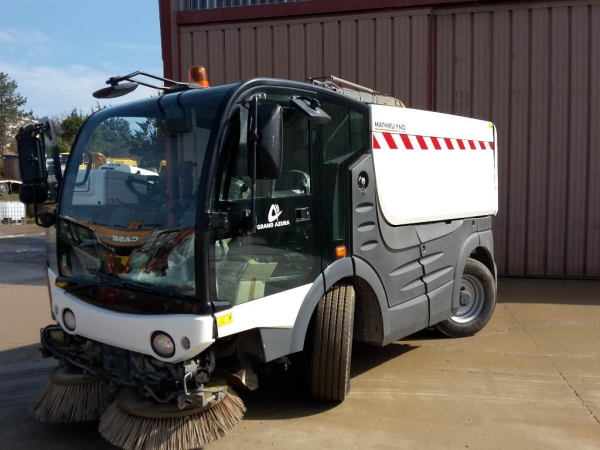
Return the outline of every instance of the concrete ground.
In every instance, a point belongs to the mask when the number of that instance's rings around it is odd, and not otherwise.
[[[230,435],[208,448],[215,449],[265,448],[288,449],[322,448],[327,449],[467,449],[600,449],[600,282],[501,279],[499,286],[499,302],[491,322],[476,336],[463,339],[446,339],[429,329],[382,349],[356,345],[353,352],[352,389],[348,399],[338,406],[312,401],[303,389],[294,386],[285,378],[263,384],[257,392],[242,394],[248,408],[247,416]],[[45,382],[53,362],[41,359],[37,347],[39,328],[50,322],[47,294],[43,272],[44,241],[39,229],[28,225],[0,226],[0,420],[0,449],[112,449],[97,433],[97,424],[55,425],[37,423],[27,412],[28,404]]]

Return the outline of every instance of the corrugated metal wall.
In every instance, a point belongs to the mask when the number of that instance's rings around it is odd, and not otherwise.
[[[499,130],[500,210],[494,225],[496,262],[500,273],[512,275],[590,277],[600,277],[600,150],[598,129],[600,106],[600,5],[573,4],[573,6],[533,6],[504,7],[493,10],[461,10],[436,12],[436,109],[445,112],[493,120]]]
[[[421,10],[240,24],[180,27],[181,68],[194,64],[206,64],[213,84],[255,76],[270,76],[303,80],[311,76],[334,74],[398,97],[412,108],[434,108],[439,111],[492,120],[499,130],[500,210],[494,225],[496,260],[500,274],[508,275],[600,277],[600,34],[600,5],[571,1],[571,6],[555,3],[448,10]]]
[[[334,74],[367,86],[375,86],[383,92],[397,96],[417,108],[428,108],[429,44],[429,18],[426,11],[418,11],[313,19],[299,21],[283,21],[181,28],[181,61],[184,68],[192,64],[206,64],[213,84],[257,76],[286,78],[304,81],[308,78]]]

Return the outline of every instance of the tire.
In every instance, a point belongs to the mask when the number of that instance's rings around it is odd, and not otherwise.
[[[489,321],[494,311],[496,303],[496,284],[493,276],[485,265],[476,260],[469,258],[466,263],[461,282],[461,296],[465,293],[465,305],[461,304],[455,316],[434,326],[445,335],[453,338],[470,336],[480,331]]]
[[[349,393],[350,387],[350,373],[353,333],[355,295],[353,287],[346,283],[337,283],[319,300],[316,310],[311,342],[309,366],[310,370],[310,378],[309,382],[311,394],[315,399],[339,402],[343,401]]]
[[[0,197],[3,197],[7,195],[9,191],[7,184],[3,183],[0,183]]]

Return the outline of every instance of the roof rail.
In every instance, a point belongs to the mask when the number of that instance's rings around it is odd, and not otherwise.
[[[332,75],[323,77],[309,78],[310,82],[315,85],[330,89],[341,94],[367,104],[376,104],[399,107],[406,107],[400,100],[385,94],[381,94],[374,90],[342,79]]]

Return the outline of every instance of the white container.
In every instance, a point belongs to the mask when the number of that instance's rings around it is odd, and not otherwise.
[[[16,222],[25,220],[25,205],[20,202],[0,202],[0,221],[5,222]]]

